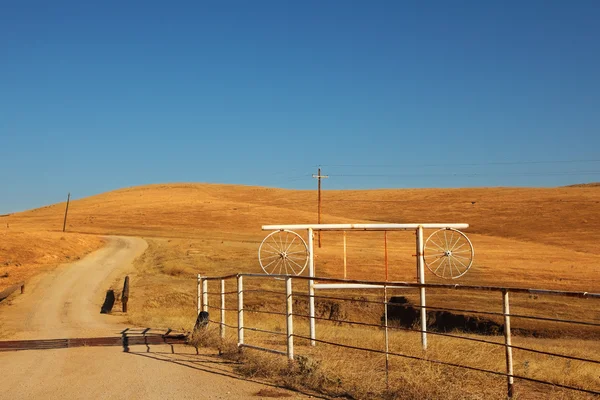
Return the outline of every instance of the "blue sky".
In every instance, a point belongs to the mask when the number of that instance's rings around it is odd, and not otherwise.
[[[596,1],[294,1],[143,2],[27,1],[2,1],[0,11],[0,213],[21,210],[63,200],[69,190],[77,198],[125,186],[165,182],[213,182],[314,189],[315,181],[309,177],[319,164],[330,176],[324,188],[508,186],[551,186],[600,180],[600,3]]]

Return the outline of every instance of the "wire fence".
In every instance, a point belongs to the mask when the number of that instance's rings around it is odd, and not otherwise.
[[[306,341],[312,346],[320,344],[385,356],[386,383],[390,372],[389,357],[397,357],[503,377],[507,380],[506,393],[509,398],[513,396],[515,379],[593,395],[600,395],[600,381],[586,383],[587,387],[514,373],[513,350],[595,365],[600,364],[600,360],[592,358],[512,344],[511,318],[584,326],[592,329],[600,327],[600,321],[552,318],[532,315],[510,313],[510,294],[529,294],[600,300],[600,293],[564,291],[524,288],[446,284],[423,284],[407,282],[387,282],[365,281],[285,275],[238,274],[216,277],[198,276],[198,295],[197,312],[215,310],[220,311],[220,320],[208,319],[220,327],[220,337],[225,338],[225,328],[234,329],[237,334],[237,344],[240,349],[249,348],[287,356],[290,361],[295,359],[294,339]],[[409,305],[417,310],[425,309],[466,314],[488,315],[502,320],[501,335],[496,335],[498,342],[472,333],[468,336],[437,330],[417,329],[413,326],[401,326],[390,319],[389,311],[399,307],[406,309],[407,305],[390,302],[392,290],[409,288],[453,290],[472,292],[501,292],[502,313],[449,307],[429,307],[422,305]],[[478,344],[504,348],[505,369],[502,371],[433,358],[427,354],[426,341],[423,342],[423,352],[420,356],[390,349],[390,334],[397,331],[411,332],[466,341]],[[345,344],[330,338],[318,337],[312,328],[308,337],[293,329],[295,320],[325,323],[333,322],[337,325],[359,326],[385,332],[381,349]],[[380,323],[353,320],[341,317],[334,318],[315,315],[313,306],[306,315],[293,309],[299,299],[315,299],[344,302],[348,301],[354,304],[382,306],[384,311]],[[376,300],[360,297],[351,298],[334,295],[311,295],[309,291],[293,291],[294,283],[308,281],[309,287],[316,281],[333,283],[373,285],[373,290],[380,294]],[[263,308],[249,307],[244,301],[244,294],[257,293],[261,295],[277,295],[274,306],[285,308],[284,312]],[[280,346],[283,350],[265,347],[262,343],[247,343],[244,332],[256,332],[286,339]],[[283,317],[285,321],[285,331],[274,331],[258,325],[263,321],[254,315]],[[279,291],[268,288],[260,289],[269,282],[285,282],[285,291]],[[259,280],[259,288],[244,288],[244,277]],[[226,307],[226,297],[236,295],[237,307]],[[220,290],[208,292],[208,281],[219,281]],[[234,313],[237,317],[237,325],[227,323],[226,312]],[[224,291],[228,280],[236,280],[236,291]],[[208,304],[209,294],[220,297],[219,305]],[[343,289],[347,291],[358,291],[355,289]],[[600,335],[600,330],[593,333]]]

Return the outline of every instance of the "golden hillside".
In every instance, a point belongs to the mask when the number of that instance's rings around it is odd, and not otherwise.
[[[418,189],[323,191],[323,222],[367,221],[396,222],[465,222],[471,224],[468,232],[562,246],[581,251],[600,254],[600,187],[564,187],[543,189],[522,188]],[[212,234],[253,235],[260,231],[260,225],[270,223],[303,223],[316,221],[316,192],[230,185],[196,184],[170,184],[145,186],[122,189],[71,202],[68,227],[68,231],[159,236],[191,236]],[[17,230],[37,229],[58,230],[62,228],[64,207],[62,203],[4,217],[2,221]]]
[[[473,241],[476,251],[476,262],[471,271],[461,282],[495,283],[499,281],[516,284],[530,281],[542,275],[548,277],[542,282],[555,287],[600,287],[600,187],[533,188],[409,189],[323,191],[323,222],[463,222],[471,224],[466,232]],[[214,240],[218,244],[225,241],[226,246],[212,246],[211,251],[222,260],[223,265],[235,263],[243,269],[257,271],[255,251],[265,234],[261,229],[262,224],[316,222],[316,191],[305,191],[231,185],[203,184],[163,184],[122,189],[70,202],[68,232],[133,235],[147,237]],[[0,219],[7,232],[62,230],[64,207],[63,203],[11,215]],[[357,251],[349,253],[349,260],[361,265],[351,277],[371,276],[371,272],[380,273],[382,262],[382,239],[374,235],[354,233],[348,244]],[[321,272],[333,274],[328,268],[339,268],[340,233],[323,233],[324,248],[319,251]],[[405,233],[394,233],[391,237],[390,263],[414,263],[411,257],[415,239]],[[393,279],[412,279],[414,272],[410,267],[409,272],[394,274]],[[187,252],[189,264],[202,265]],[[242,253],[231,251],[245,242]]]

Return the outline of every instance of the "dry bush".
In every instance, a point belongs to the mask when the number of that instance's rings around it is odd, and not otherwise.
[[[193,330],[188,343],[189,344],[197,348],[203,347],[208,348],[215,348],[219,350],[219,354],[226,355],[231,359],[237,359],[236,354],[238,354],[238,349],[236,337],[230,334],[223,338],[221,337],[219,327],[214,324],[208,324],[208,326]]]
[[[163,268],[163,272],[167,275],[179,277],[180,276],[192,276],[196,273],[195,272],[189,268],[184,267],[175,265],[170,265],[172,266],[167,266]]]

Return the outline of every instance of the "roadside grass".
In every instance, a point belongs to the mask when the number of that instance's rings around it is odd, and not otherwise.
[[[296,363],[289,363],[285,357],[250,349],[237,350],[235,332],[227,332],[225,341],[220,339],[218,325],[210,324],[208,328],[197,332],[191,344],[204,347],[217,347],[223,356],[239,362],[236,369],[245,376],[270,380],[282,386],[295,389],[308,389],[330,396],[363,399],[371,398],[388,399],[506,399],[506,378],[463,369],[395,356],[390,356],[388,376],[386,380],[384,355],[349,349],[319,343],[312,348],[306,340],[295,340]],[[407,355],[497,371],[504,371],[504,350],[501,346],[481,345],[450,338],[430,336],[430,346],[426,353],[422,351],[418,333],[390,332],[391,351]],[[531,378],[598,390],[598,367],[574,361],[552,359],[546,356],[515,352],[515,374]],[[383,330],[320,324],[317,335],[321,340],[379,350],[383,349]],[[515,399],[587,399],[593,396],[549,386],[516,380]],[[586,346],[586,356],[600,355],[600,346],[596,341],[556,340],[518,338],[518,345],[567,350],[574,346]],[[277,350],[284,350],[284,339],[278,340],[261,333],[245,331],[245,342]],[[270,316],[261,319],[260,326],[264,329],[281,330],[283,324]],[[299,324],[298,329],[308,331],[307,324]],[[482,337],[477,335],[465,335],[469,337]]]
[[[0,230],[0,290],[19,282],[29,280],[32,276],[62,264],[76,261],[87,254],[101,247],[104,242],[99,236],[57,232],[29,231],[22,232],[4,228]]]

